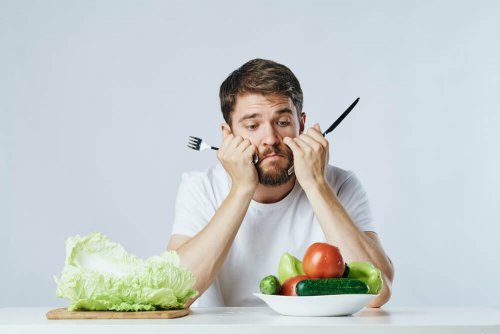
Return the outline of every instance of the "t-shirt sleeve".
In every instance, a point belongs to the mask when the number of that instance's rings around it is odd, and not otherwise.
[[[351,173],[341,185],[338,191],[337,196],[353,221],[361,231],[371,231],[376,232],[369,203],[367,194],[359,180],[354,173]]]
[[[175,212],[174,221],[172,229],[172,234],[177,234],[192,237],[202,230],[210,220],[215,213],[214,204],[212,200],[213,196],[210,195],[210,182],[200,173],[195,173],[183,173],[177,195],[175,206]]]

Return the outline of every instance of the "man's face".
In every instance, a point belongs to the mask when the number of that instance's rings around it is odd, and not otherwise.
[[[256,165],[259,177],[259,182],[264,185],[276,186],[286,183],[292,176],[288,175],[288,170],[293,164],[293,153],[283,142],[284,137],[296,137],[304,130],[305,114],[302,114],[299,121],[296,108],[289,97],[280,95],[244,94],[246,95],[238,95],[235,107],[231,115],[231,127],[232,133],[248,139],[257,147],[259,155],[259,161]]]

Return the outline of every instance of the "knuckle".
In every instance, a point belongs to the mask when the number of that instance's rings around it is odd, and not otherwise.
[[[320,143],[316,142],[313,145],[312,143],[313,150],[316,152],[321,152],[323,147]]]
[[[255,152],[255,147],[252,145],[250,145],[246,147],[245,148],[243,152],[246,154],[253,154],[254,150]]]
[[[226,146],[230,143],[232,139],[232,135],[228,135],[223,141],[223,145]]]

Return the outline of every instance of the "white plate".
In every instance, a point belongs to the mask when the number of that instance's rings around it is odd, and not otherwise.
[[[341,316],[350,315],[360,311],[377,295],[367,294],[353,294],[333,295],[311,296],[293,296],[271,295],[257,293],[253,294],[261,299],[272,309],[278,313],[285,315],[296,316]]]

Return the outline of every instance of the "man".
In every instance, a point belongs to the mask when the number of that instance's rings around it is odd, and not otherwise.
[[[305,131],[306,114],[302,112],[303,96],[298,79],[286,66],[268,60],[256,59],[248,62],[232,73],[222,84],[220,90],[221,107],[225,123],[221,125],[223,141],[217,154],[220,164],[206,171],[183,174],[177,198],[174,225],[168,249],[178,251],[182,265],[191,270],[197,279],[195,287],[199,292],[197,306],[248,306],[261,304],[252,292],[258,292],[260,279],[271,274],[276,275],[280,258],[286,251],[301,259],[308,246],[315,242],[327,242],[339,247],[345,261],[369,261],[381,270],[385,287],[369,306],[378,308],[390,299],[393,276],[393,265],[383,249],[374,228],[366,194],[354,174],[328,164],[329,145],[318,124]],[[254,157],[259,157],[255,164]]]

